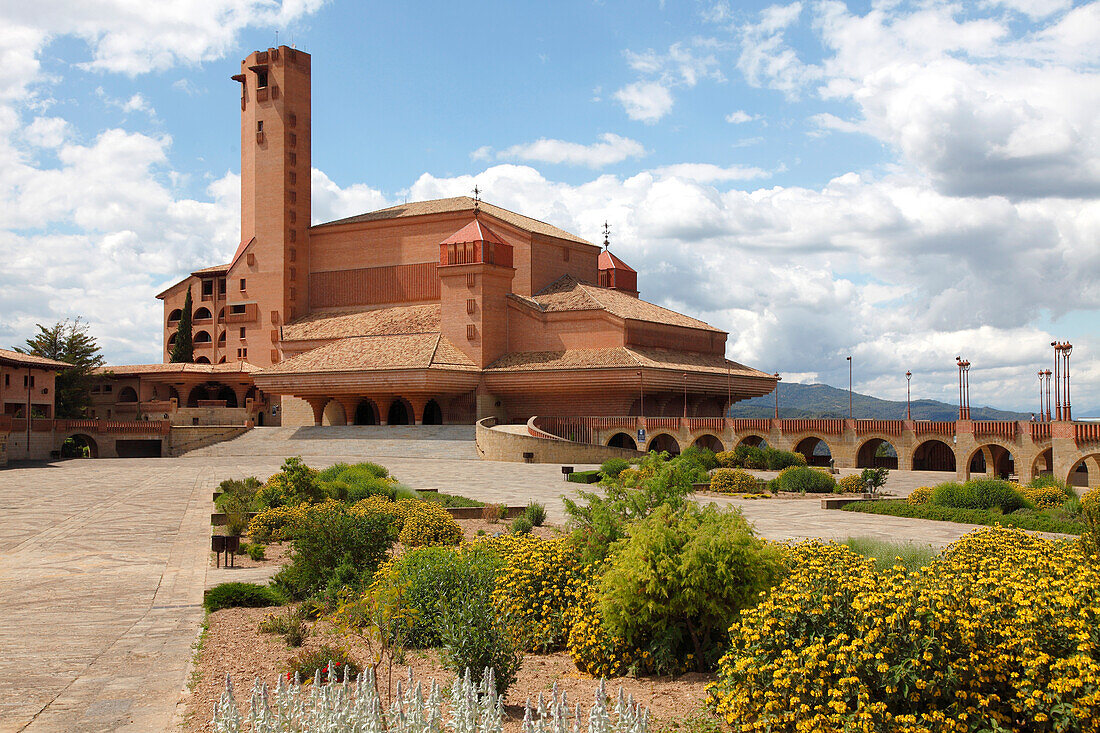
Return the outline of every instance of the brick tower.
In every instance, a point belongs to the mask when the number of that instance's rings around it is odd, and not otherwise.
[[[241,84],[241,240],[227,276],[228,302],[236,305],[231,314],[255,303],[248,311],[258,313],[254,329],[229,328],[229,349],[247,347],[247,361],[263,367],[279,360],[277,346],[279,326],[307,312],[309,260],[308,233],[311,217],[311,55],[285,46],[254,52],[241,62],[241,73],[232,77]]]

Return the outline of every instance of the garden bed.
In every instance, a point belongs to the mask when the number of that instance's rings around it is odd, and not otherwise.
[[[194,673],[195,684],[186,701],[187,713],[181,730],[193,733],[212,731],[213,703],[222,692],[226,673],[232,676],[243,715],[247,715],[248,693],[255,675],[272,683],[284,672],[287,661],[304,649],[315,649],[325,644],[338,644],[340,639],[326,622],[318,622],[300,650],[287,647],[279,635],[259,633],[258,625],[267,613],[286,611],[282,609],[230,608],[210,614]],[[505,700],[505,732],[517,733],[521,730],[524,703],[530,698],[533,704],[541,691],[547,698],[555,683],[568,694],[570,702],[590,706],[598,681],[580,673],[566,653],[526,655],[515,684],[508,690]],[[638,702],[650,709],[652,731],[668,723],[683,720],[699,712],[712,675],[692,674],[676,677],[619,678],[608,682],[608,691],[614,695],[620,686]],[[416,680],[426,683],[433,678],[442,686],[448,686],[454,676],[439,663],[437,650],[410,650],[406,655],[406,666],[393,668],[393,681],[407,677],[410,667]],[[351,657],[363,662],[368,655],[364,645],[350,643]],[[389,704],[385,692],[385,677],[380,674],[383,702]]]
[[[858,512],[912,518],[917,518],[980,525],[1002,525],[1035,531],[1079,535],[1086,529],[1083,523],[1062,520],[1045,512],[1027,509],[1007,514],[995,510],[954,508],[931,504],[911,505],[903,499],[852,502],[840,509],[843,511]]]

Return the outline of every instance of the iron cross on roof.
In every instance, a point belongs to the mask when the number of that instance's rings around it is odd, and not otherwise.
[[[609,223],[605,220],[603,233],[604,235],[604,242],[603,242],[605,250],[609,248],[609,240],[610,228]]]
[[[476,184],[473,190],[474,196],[474,214],[476,219],[479,215],[480,209],[480,205],[481,201],[480,196],[481,191]]]

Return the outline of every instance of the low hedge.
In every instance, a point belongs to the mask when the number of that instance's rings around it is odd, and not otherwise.
[[[854,502],[841,507],[843,511],[859,512],[910,518],[916,518],[982,525],[993,525],[997,524],[1036,531],[1081,535],[1085,528],[1081,523],[1061,520],[1032,510],[1024,510],[1008,514],[986,509],[967,509],[947,507],[929,503],[916,505],[910,504],[904,499],[894,499],[865,502]]]
[[[207,610],[211,612],[226,608],[237,607],[257,608],[281,605],[282,599],[278,593],[268,586],[253,583],[233,582],[226,582],[218,585],[205,591],[203,603]]]
[[[585,471],[576,471],[567,475],[567,480],[571,482],[589,484],[597,483],[601,478],[601,471],[597,469]]]

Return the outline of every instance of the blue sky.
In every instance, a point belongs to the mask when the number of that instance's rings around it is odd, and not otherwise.
[[[640,270],[642,295],[729,330],[729,357],[798,381],[847,382],[845,354],[855,354],[857,388],[886,397],[904,397],[904,371],[913,370],[915,395],[951,400],[957,352],[973,361],[972,402],[1032,410],[1034,371],[1047,364],[1052,337],[1074,341],[1075,405],[1100,412],[1100,139],[1100,5],[1062,0],[1010,0],[967,3],[850,2],[734,3],[713,2],[405,3],[191,0],[136,7],[118,0],[71,4],[61,1],[0,8],[7,32],[0,42],[0,244],[10,265],[0,272],[0,345],[18,344],[40,323],[83,314],[113,363],[157,360],[160,313],[154,293],[192,268],[224,261],[238,241],[239,89],[229,78],[248,51],[274,45],[275,36],[313,54],[314,220],[339,217],[401,201],[466,193],[476,182],[492,202],[547,220],[595,241],[605,218],[612,223],[614,251]]]

